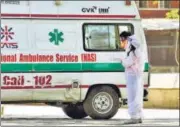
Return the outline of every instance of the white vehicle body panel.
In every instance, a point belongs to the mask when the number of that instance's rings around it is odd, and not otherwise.
[[[20,1],[19,5],[14,5],[1,3],[2,7],[1,11],[2,15],[1,26],[4,30],[9,30],[10,37],[6,37],[5,32],[3,38],[1,38],[1,60],[2,58],[1,66],[2,70],[1,79],[1,101],[57,101],[70,102],[83,101],[91,85],[108,84],[116,86],[120,91],[122,98],[126,98],[126,84],[123,70],[118,61],[112,61],[113,57],[123,58],[126,54],[122,51],[99,51],[85,51],[84,46],[83,25],[88,23],[97,24],[130,24],[134,27],[134,32],[138,39],[142,44],[142,48],[145,55],[145,62],[148,66],[147,47],[138,11],[134,2],[129,6],[125,5],[125,1],[112,1],[108,2],[98,1],[60,1],[62,2],[60,6],[55,6],[54,1],[28,1]],[[148,69],[144,73],[144,84],[147,88],[148,80]],[[42,61],[43,57],[38,60],[30,60],[30,56],[38,57],[37,55],[43,55],[45,61]],[[110,8],[105,14],[100,14],[99,8]],[[74,81],[77,81],[79,84],[78,88],[71,88]],[[29,60],[22,60],[22,55],[29,55]],[[84,55],[88,55],[86,61]],[[91,12],[87,12],[90,7]],[[96,8],[93,12],[92,8]]]

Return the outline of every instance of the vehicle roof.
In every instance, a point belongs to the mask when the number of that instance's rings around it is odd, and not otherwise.
[[[131,19],[140,19],[139,12],[136,6],[135,1],[129,0],[131,1],[131,5],[126,5],[126,1],[122,0],[118,1],[96,1],[98,0],[90,1],[69,1],[56,0],[54,1],[19,1],[19,3],[10,3],[2,2],[1,0],[1,16],[2,18],[6,17],[23,18],[60,18],[81,19]]]

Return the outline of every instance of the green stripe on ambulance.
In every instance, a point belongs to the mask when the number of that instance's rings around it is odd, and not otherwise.
[[[17,72],[22,72],[24,73],[33,72],[31,71],[36,72],[69,72],[67,71],[74,72],[81,72],[85,71],[96,72],[101,72],[105,71],[109,72],[118,71],[124,71],[124,67],[121,64],[117,63],[37,63],[29,64],[25,63],[17,64],[11,63],[7,63],[5,64],[1,64],[1,71],[2,73]],[[149,64],[147,63],[146,62],[144,71],[147,72],[149,69]]]

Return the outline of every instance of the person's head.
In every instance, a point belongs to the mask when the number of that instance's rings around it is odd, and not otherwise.
[[[120,34],[120,40],[122,41],[126,41],[128,37],[132,35],[130,32],[124,31]]]

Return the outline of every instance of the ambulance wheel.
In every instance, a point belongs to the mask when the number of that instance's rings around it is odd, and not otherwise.
[[[74,119],[80,119],[84,118],[88,116],[85,112],[82,104],[69,104],[67,105],[62,107],[63,110],[66,115]]]
[[[118,94],[112,87],[108,86],[98,86],[100,87],[96,87],[89,92],[86,99],[83,104],[85,112],[93,119],[109,119],[113,117],[118,111],[119,107],[119,98]]]

